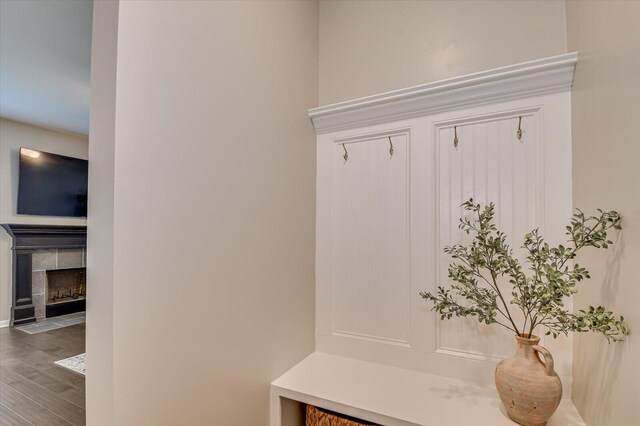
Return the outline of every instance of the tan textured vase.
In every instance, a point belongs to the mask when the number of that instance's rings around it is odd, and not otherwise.
[[[547,349],[538,345],[540,338],[536,336],[529,338],[516,336],[517,346],[515,355],[500,362],[496,367],[495,380],[498,393],[511,419],[524,426],[543,426],[556,410],[560,402],[562,394],[562,385],[559,377],[554,369],[553,358]],[[539,354],[544,355],[544,362],[540,359]]]

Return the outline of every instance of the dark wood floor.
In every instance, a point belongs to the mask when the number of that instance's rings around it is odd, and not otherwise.
[[[0,425],[32,425],[36,426],[77,425],[85,425],[85,377],[53,364],[58,360],[85,352],[85,323],[72,326],[32,335],[10,328],[0,329]]]

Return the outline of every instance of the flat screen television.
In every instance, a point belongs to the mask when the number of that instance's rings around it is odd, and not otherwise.
[[[19,169],[18,202],[17,210],[18,214],[51,216],[86,217],[87,213],[88,160],[64,156],[25,148],[20,148]]]

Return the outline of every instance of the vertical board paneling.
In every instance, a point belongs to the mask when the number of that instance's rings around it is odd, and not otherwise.
[[[408,168],[409,150],[408,134],[393,135],[394,155],[389,154],[389,141],[386,137],[370,140],[355,141],[345,144],[348,154],[348,161],[343,160],[344,149],[339,143],[335,147],[333,191],[332,233],[333,273],[331,318],[333,335],[395,345],[408,346],[410,312],[409,251],[409,172]]]
[[[514,351],[512,333],[497,326],[483,326],[473,319],[442,321],[418,295],[420,291],[435,291],[438,285],[447,285],[450,259],[442,250],[446,245],[471,241],[458,228],[462,202],[472,196],[481,204],[493,201],[496,205],[496,223],[510,238],[513,249],[520,250],[524,234],[538,225],[550,243],[564,241],[564,224],[571,213],[570,122],[569,95],[562,93],[453,111],[321,135],[318,139],[318,179],[316,281],[316,347],[318,351],[490,384],[497,359]],[[571,361],[571,340],[544,338],[542,344],[552,350],[558,371],[566,385],[570,383]],[[393,135],[395,155],[390,159],[387,135]],[[515,134],[522,114],[523,141],[519,141]],[[458,149],[453,148],[454,126],[458,128]],[[349,160],[344,162],[342,143],[348,148]]]
[[[538,222],[538,213],[541,201],[539,197],[541,183],[536,174],[538,158],[537,141],[535,131],[535,114],[523,115],[522,127],[527,129],[521,141],[516,138],[518,115],[512,115],[488,119],[447,124],[436,128],[437,157],[436,161],[437,193],[436,198],[439,208],[437,228],[437,255],[439,259],[436,280],[439,285],[447,284],[448,277],[448,267],[452,260],[443,250],[448,245],[470,243],[471,237],[457,229],[461,215],[465,214],[460,205],[470,198],[483,205],[493,202],[497,205],[495,221],[498,228],[507,234],[509,243],[518,253],[525,234],[535,227]],[[501,357],[513,352],[513,335],[503,328],[478,323],[475,318],[436,321],[436,351],[444,354],[469,358]],[[499,284],[505,295],[510,295],[509,283],[505,280]],[[452,144],[454,124],[457,128],[459,143],[457,148]],[[510,305],[512,312],[516,306]]]

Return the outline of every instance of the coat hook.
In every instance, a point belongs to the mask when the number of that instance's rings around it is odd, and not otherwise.
[[[388,139],[389,139],[390,146],[389,150],[390,156],[393,156],[394,152],[394,148],[393,146],[391,137],[389,135]]]
[[[342,144],[343,150],[344,148],[344,153],[343,158],[345,162],[348,160],[348,153],[346,149],[345,144]]]
[[[454,141],[453,139],[454,148],[457,148],[459,142],[457,134],[457,126],[454,126]]]
[[[522,116],[519,117],[519,118],[517,134],[517,139],[519,140],[523,139],[522,138],[523,133],[521,128]]]

